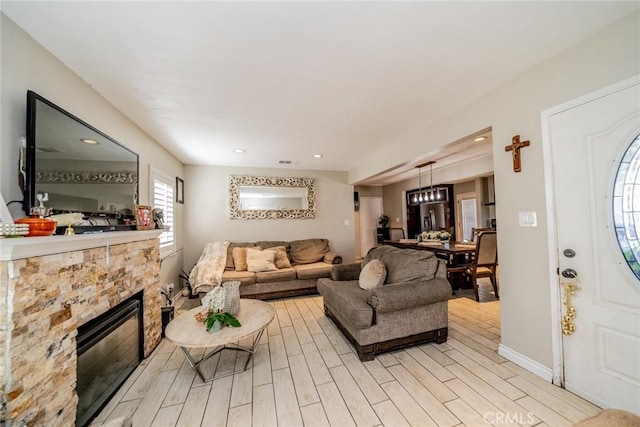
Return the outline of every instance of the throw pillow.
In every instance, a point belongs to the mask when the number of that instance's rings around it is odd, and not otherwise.
[[[288,268],[292,267],[288,257],[286,247],[284,246],[276,246],[278,247],[273,247],[266,249],[273,251],[275,254],[274,263],[278,269]]]
[[[235,269],[233,257],[233,249],[237,247],[253,247],[258,246],[254,243],[250,242],[233,242],[229,244],[227,249],[226,270],[233,270]]]
[[[322,261],[324,257],[324,255],[330,251],[328,239],[313,238],[310,239],[291,241],[290,256],[293,263],[297,265],[306,264]]]
[[[275,252],[272,250],[264,250],[253,248],[247,248],[246,254],[247,266],[247,271],[255,272],[276,271],[277,269],[274,263],[275,256]]]
[[[382,261],[374,259],[367,263],[362,269],[359,276],[359,286],[366,291],[383,285],[385,281],[387,273],[385,265]]]
[[[247,247],[235,247],[232,251],[233,263],[235,267],[235,271],[247,271]]]

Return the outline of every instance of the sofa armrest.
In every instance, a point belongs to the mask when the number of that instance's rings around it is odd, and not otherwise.
[[[449,283],[446,279],[438,278],[426,281],[416,281],[398,284],[388,284],[372,289],[368,301],[369,305],[373,307],[376,312],[390,312],[422,306],[441,301],[447,301],[451,295],[451,287]]]
[[[342,257],[337,254],[337,253],[333,252],[329,252],[324,255],[323,261],[328,264],[342,264]]]
[[[333,265],[331,275],[332,281],[341,281],[358,280],[360,274],[361,268],[360,264],[356,263],[347,264]]]

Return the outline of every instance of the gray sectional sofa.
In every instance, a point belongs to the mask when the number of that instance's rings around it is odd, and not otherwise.
[[[451,295],[451,288],[446,276],[446,262],[435,257],[431,252],[409,249],[401,249],[389,246],[380,246],[369,252],[361,264],[350,264],[333,266],[331,278],[322,278],[318,280],[318,292],[323,296],[325,312],[355,347],[361,360],[373,360],[374,356],[379,353],[429,341],[440,343],[447,341],[448,329],[448,319],[447,302]],[[386,269],[386,277],[383,284],[368,290],[360,288],[359,278],[361,269],[374,259],[382,261]]]
[[[332,266],[342,262],[342,258],[330,250],[328,239],[313,238],[303,240],[283,241],[232,242],[227,249],[227,261],[225,270],[222,276],[222,282],[233,280],[241,281],[240,292],[242,298],[270,299],[317,293],[317,282],[319,278],[326,278],[331,276]],[[274,271],[255,272],[244,270],[235,265],[233,254],[234,248],[267,248],[284,247],[291,267],[278,269]]]

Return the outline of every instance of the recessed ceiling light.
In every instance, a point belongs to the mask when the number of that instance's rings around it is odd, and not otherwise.
[[[487,137],[485,136],[481,136],[476,138],[475,137],[474,142],[479,142],[487,139]]]
[[[91,139],[80,139],[80,141],[86,144],[92,145],[96,145],[100,143],[99,142],[95,140]]]
[[[237,148],[233,150],[236,153],[245,153],[246,151],[246,150],[239,148]]]
[[[313,157],[316,158],[321,158],[324,156],[321,154],[314,154]]]

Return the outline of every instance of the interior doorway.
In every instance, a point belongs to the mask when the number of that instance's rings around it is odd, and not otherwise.
[[[456,241],[472,241],[472,229],[478,227],[478,201],[475,192],[456,194]]]
[[[369,250],[377,245],[377,230],[378,219],[383,213],[383,197],[360,197],[360,206],[359,210],[360,214],[360,253],[358,258],[363,258]]]

